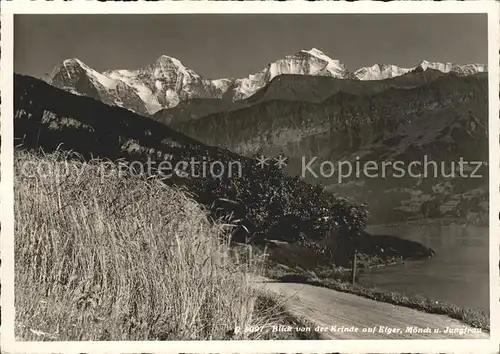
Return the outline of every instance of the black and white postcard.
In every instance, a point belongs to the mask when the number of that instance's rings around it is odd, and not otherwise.
[[[222,352],[400,352],[404,351],[489,352],[498,349],[499,319],[499,116],[499,6],[493,1],[430,3],[261,3],[169,2],[125,4],[86,1],[2,5],[2,221],[2,340],[8,352]]]

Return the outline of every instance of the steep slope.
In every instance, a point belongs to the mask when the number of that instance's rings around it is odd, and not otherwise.
[[[353,124],[357,121],[364,128],[361,132],[364,143],[376,138],[381,134],[409,121],[410,115],[417,117],[425,112],[469,102],[473,99],[486,99],[487,80],[485,76],[456,77],[452,76],[440,76],[435,80],[411,89],[383,87],[384,91],[376,92],[380,88],[367,86],[373,94],[361,95],[338,90],[329,98],[318,103],[314,103],[277,99],[228,113],[213,114],[196,121],[177,124],[171,124],[173,128],[178,129],[212,145],[228,145],[234,150],[246,155],[252,154],[261,149],[272,147],[283,147],[292,141],[275,133],[297,127],[297,135],[289,134],[298,140],[313,134],[309,131],[313,129],[316,133],[327,132],[334,128]],[[344,153],[347,149],[340,149],[338,153]],[[225,132],[230,136],[224,136]]]
[[[322,163],[343,161],[362,164],[368,161],[375,161],[379,166],[382,161],[402,161],[406,165],[413,161],[421,161],[426,155],[428,160],[444,161],[446,172],[450,169],[450,162],[459,160],[484,162],[488,160],[487,97],[487,74],[479,74],[465,77],[445,75],[418,87],[401,89],[393,88],[367,96],[354,95],[341,92],[320,103],[293,102],[281,100],[269,101],[236,111],[210,115],[201,119],[172,125],[172,127],[211,145],[224,147],[240,154],[251,156],[256,153],[275,155],[282,153],[289,157],[288,172],[294,175],[304,173],[304,162],[316,158],[310,166],[317,173]],[[435,208],[442,207],[454,213],[461,199],[470,199],[468,193],[474,193],[474,207],[478,207],[486,198],[487,175],[483,167],[481,179],[453,178],[446,184],[443,176],[424,178],[367,178],[362,176],[339,181],[339,171],[328,177],[316,177],[306,170],[304,177],[310,181],[322,181],[331,190],[358,198],[378,207],[372,209],[372,215],[380,221],[387,216],[387,220],[411,217],[421,213],[421,207],[435,201]],[[385,214],[394,208],[399,208],[395,215],[375,215],[379,212]],[[390,190],[394,192],[392,196],[387,195]]]
[[[206,145],[195,140],[162,124],[119,107],[109,106],[88,97],[74,95],[27,76],[14,75],[14,144],[19,147],[32,150],[41,148],[46,152],[69,150],[78,153],[83,159],[98,158],[123,161],[117,171],[110,170],[95,178],[105,178],[107,173],[139,173],[147,175],[161,173],[162,180],[169,185],[178,185],[190,192],[197,201],[205,205],[215,221],[222,218],[240,226],[233,230],[232,241],[245,243],[264,244],[268,238],[281,240],[294,245],[316,259],[325,260],[329,253],[322,252],[324,245],[317,243],[327,234],[334,239],[337,253],[345,255],[345,238],[355,230],[361,230],[366,226],[367,214],[365,207],[341,196],[325,192],[322,187],[289,176],[274,166],[260,167],[256,160],[244,157],[223,149]],[[432,251],[420,245],[408,247],[407,242],[398,242],[389,236],[379,243],[368,242],[366,248],[359,248],[368,259],[383,261],[388,257],[426,257],[432,255]],[[396,253],[384,252],[383,242],[389,243]],[[342,264],[341,256],[327,261]],[[374,238],[363,232],[361,240]]]

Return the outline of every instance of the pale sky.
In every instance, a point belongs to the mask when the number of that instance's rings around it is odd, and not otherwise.
[[[316,47],[332,58],[342,61],[350,71],[377,63],[411,67],[423,60],[459,63],[487,63],[487,16],[483,14],[344,14],[268,15],[256,14],[184,15],[15,15],[14,34],[14,52],[15,72],[41,77],[64,59],[76,57],[98,71],[113,69],[135,69],[152,63],[163,54],[177,58],[185,65],[207,78],[240,77],[259,71],[268,63],[305,49]]]

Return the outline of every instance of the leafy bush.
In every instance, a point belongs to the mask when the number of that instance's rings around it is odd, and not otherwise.
[[[259,167],[254,160],[242,161],[242,174],[219,179],[207,178],[199,186],[194,185],[191,189],[198,193],[203,201],[207,204],[212,203],[219,199],[232,200],[237,207],[225,211],[235,212],[235,218],[246,218],[252,226],[255,242],[262,242],[271,233],[278,238],[291,242],[298,241],[302,232],[308,240],[315,241],[322,239],[328,231],[338,229],[342,235],[351,238],[359,234],[366,225],[368,214],[366,205],[357,205],[347,198],[339,197],[325,192],[320,184],[314,185],[309,184],[296,177],[291,177],[278,167],[272,165],[264,168]]]

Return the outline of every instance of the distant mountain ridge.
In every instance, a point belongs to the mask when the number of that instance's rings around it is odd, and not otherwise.
[[[460,65],[448,62],[447,63],[431,62],[424,60],[416,66],[411,68],[404,68],[394,65],[376,64],[370,67],[364,67],[357,70],[354,74],[359,80],[381,80],[400,76],[410,72],[420,72],[428,70],[428,69],[437,70],[443,73],[454,73],[461,76],[468,76],[487,71],[487,66],[483,64],[470,64]]]
[[[361,96],[366,96],[392,89],[410,89],[424,85],[441,77],[450,75],[437,70],[429,69],[425,71],[413,72],[383,80],[367,80],[363,81],[355,79],[339,79],[325,76],[281,75],[274,78],[265,86],[247,99],[232,101],[221,99],[192,99],[180,102],[177,106],[159,111],[152,115],[152,118],[168,125],[207,117],[215,113],[226,113],[268,102],[278,100],[292,102],[319,103],[341,92]]]
[[[164,55],[158,58],[156,62],[143,68],[132,70],[108,70],[102,73],[95,70],[78,59],[67,59],[56,66],[46,80],[49,84],[73,93],[94,98],[110,105],[116,105],[144,115],[151,115],[161,110],[176,107],[182,101],[197,99],[215,99],[230,103],[248,99],[264,88],[275,78],[282,75],[323,76],[337,79],[367,81],[394,78],[412,72],[419,72],[431,69],[464,76],[487,71],[487,66],[482,64],[471,64],[461,65],[449,63],[435,63],[424,61],[412,68],[401,68],[395,65],[376,64],[370,67],[360,68],[352,74],[341,61],[332,59],[320,50],[313,48],[309,50],[301,50],[269,64],[260,71],[243,78],[224,78],[212,80],[205,78],[193,70],[185,66],[177,59]]]
[[[376,82],[371,81],[362,86],[348,85],[349,93],[344,87],[332,96],[316,102],[292,101],[281,99],[269,100],[234,111],[214,113],[199,119],[169,123],[172,128],[208,145],[221,147],[245,156],[260,154],[267,156],[285,155],[288,159],[287,171],[293,176],[300,176],[311,183],[321,182],[329,191],[354,198],[359,202],[367,202],[370,207],[371,221],[377,223],[400,221],[429,215],[440,216],[465,217],[469,220],[483,220],[487,214],[488,179],[487,166],[483,165],[480,178],[446,178],[441,175],[418,178],[390,178],[390,172],[386,177],[368,178],[362,174],[338,181],[338,172],[331,177],[315,176],[308,172],[304,174],[304,165],[312,161],[311,168],[319,174],[323,161],[347,162],[352,165],[377,162],[378,167],[388,161],[399,161],[407,165],[425,158],[438,163],[449,172],[451,162],[458,160],[488,162],[488,77],[486,73],[467,76],[440,74],[435,71],[414,73],[409,79],[410,88],[403,76]],[[328,83],[336,85],[347,80]],[[386,86],[386,82],[392,82],[392,87]],[[426,208],[434,209],[430,213]]]

